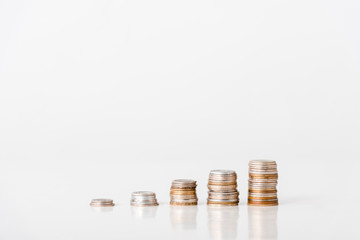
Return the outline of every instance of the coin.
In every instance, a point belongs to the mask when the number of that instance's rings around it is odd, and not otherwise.
[[[113,200],[111,199],[92,199],[90,205],[90,206],[95,207],[110,207],[114,206]]]

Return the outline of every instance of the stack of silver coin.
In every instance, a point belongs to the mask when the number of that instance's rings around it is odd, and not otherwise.
[[[110,207],[114,206],[113,200],[111,199],[92,199],[91,204],[90,202],[90,206],[95,207]]]
[[[158,205],[155,193],[154,192],[146,191],[136,191],[138,192],[133,192],[131,195],[131,200],[130,204],[133,206],[156,206]]]
[[[237,176],[235,171],[231,170],[212,170],[209,175],[208,188],[209,189],[208,193],[208,197],[207,201],[208,205],[222,205],[231,206],[238,205],[239,201],[239,193],[237,190]]]
[[[170,193],[170,204],[173,205],[180,205],[184,206],[197,205],[198,199],[196,193],[196,187],[197,185],[195,180],[187,179],[178,179],[173,181],[171,186]]]
[[[249,180],[248,205],[254,205],[271,206],[278,205],[277,188],[278,178],[278,174],[276,161],[268,160],[253,160],[249,162]]]

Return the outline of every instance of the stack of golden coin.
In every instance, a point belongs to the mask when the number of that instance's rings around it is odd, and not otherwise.
[[[196,193],[196,187],[197,185],[195,180],[185,179],[178,179],[173,181],[171,186],[170,193],[170,204],[173,205],[179,205],[184,206],[197,205],[198,201],[198,199]]]
[[[218,205],[216,206],[222,205],[231,206],[238,205],[239,201],[239,193],[237,190],[237,176],[235,171],[231,170],[212,170],[209,175],[208,188],[209,189],[208,194],[207,204],[210,205]]]
[[[278,205],[277,188],[277,183],[278,177],[277,166],[276,161],[268,160],[253,160],[249,162],[249,181],[248,204],[250,205],[271,206]]]

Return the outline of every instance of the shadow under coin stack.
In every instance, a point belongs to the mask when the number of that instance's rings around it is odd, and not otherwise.
[[[130,204],[133,206],[145,207],[148,206],[156,206],[158,205],[155,193],[154,192],[146,191],[136,191],[138,192],[133,192],[131,196],[131,200]]]
[[[264,206],[273,206],[278,205],[277,190],[277,183],[278,177],[277,166],[276,161],[266,160],[253,160],[249,162],[249,182],[248,203],[249,205]]]
[[[197,205],[198,201],[198,199],[196,193],[196,187],[197,185],[195,180],[185,179],[177,179],[172,182],[172,185],[170,191],[170,204],[173,205],[188,206],[193,205]]]
[[[209,175],[208,188],[209,189],[208,194],[207,204],[214,206],[231,206],[238,205],[239,201],[239,193],[237,190],[237,176],[235,171],[231,170],[212,170]]]

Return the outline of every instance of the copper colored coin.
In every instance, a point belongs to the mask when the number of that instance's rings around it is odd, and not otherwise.
[[[170,194],[181,195],[185,195],[196,194],[196,191],[194,190],[176,190],[172,189],[171,191],[170,189]]]
[[[237,185],[236,181],[234,182],[235,181],[223,182],[218,182],[208,181],[208,184],[211,185],[223,186],[232,185]]]
[[[278,174],[251,174],[250,172],[249,176],[250,178],[257,179],[278,179]]]
[[[264,202],[263,202],[255,201],[257,202],[251,201],[248,200],[248,205],[257,206],[276,206],[278,205],[278,201]]]
[[[207,201],[207,204],[213,206],[237,206],[238,204],[238,202],[219,202]]]
[[[193,206],[199,204],[196,202],[189,202],[191,203],[183,202],[176,202],[170,201],[170,205],[177,206]]]

